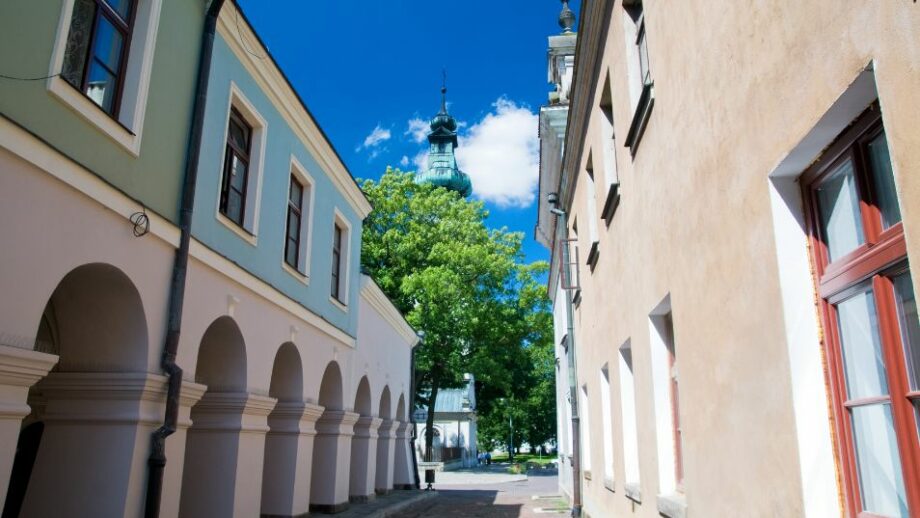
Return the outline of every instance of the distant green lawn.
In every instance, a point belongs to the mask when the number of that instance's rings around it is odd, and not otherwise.
[[[514,457],[514,463],[532,463],[544,466],[555,461],[557,457],[552,455],[545,455],[541,457],[535,454],[516,454]],[[508,463],[508,454],[499,454],[492,457],[492,463]]]

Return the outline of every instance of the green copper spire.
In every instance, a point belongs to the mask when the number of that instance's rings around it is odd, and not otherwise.
[[[446,85],[441,88],[442,98],[441,109],[430,122],[430,131],[428,138],[430,144],[427,171],[421,172],[416,176],[416,181],[420,183],[425,182],[457,192],[464,197],[468,197],[473,190],[469,176],[461,171],[456,163],[455,150],[458,145],[456,120],[447,112],[446,99]]]

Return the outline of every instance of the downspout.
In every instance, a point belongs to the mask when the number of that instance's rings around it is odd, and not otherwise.
[[[148,479],[145,506],[145,518],[157,518],[159,514],[164,472],[166,463],[165,446],[166,438],[176,431],[183,371],[176,363],[182,320],[191,233],[192,218],[203,129],[204,116],[217,20],[225,0],[212,0],[205,17],[187,154],[179,217],[180,243],[175,255],[170,287],[165,343],[161,359],[161,367],[168,377],[165,414],[163,423],[152,435],[151,453],[148,459]]]
[[[411,427],[410,446],[412,453],[413,475],[416,489],[420,490],[420,479],[418,471],[418,466],[417,453],[415,445],[417,427],[414,412],[416,405],[416,380],[415,361],[416,349],[421,343],[421,338],[412,348],[410,355],[410,388],[411,392],[409,414]]]
[[[565,296],[567,327],[566,339],[567,343],[567,354],[572,430],[572,445],[573,495],[572,516],[576,518],[580,517],[582,513],[582,505],[580,448],[580,420],[578,410],[577,377],[574,332],[574,315],[571,289],[563,289]],[[558,208],[558,212],[554,212],[559,219],[557,223],[557,234],[561,234],[563,239],[557,239],[561,244],[561,259],[563,266],[563,287],[572,287],[569,248],[564,240],[567,236],[567,213]]]

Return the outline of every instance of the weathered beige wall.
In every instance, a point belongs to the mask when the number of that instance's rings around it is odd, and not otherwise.
[[[593,148],[599,198],[605,194],[597,156],[601,147],[600,112],[596,109],[606,73],[612,84],[621,203],[609,229],[599,220],[600,256],[595,272],[581,265],[582,301],[576,311],[579,383],[589,386],[593,479],[584,482],[586,509],[593,516],[658,516],[655,498],[658,486],[649,348],[649,312],[670,292],[680,376],[680,407],[684,445],[685,490],[689,516],[804,516],[795,420],[773,224],[768,175],[802,139],[863,69],[872,62],[895,172],[910,259],[920,255],[920,125],[920,6],[908,0],[841,2],[836,0],[731,2],[649,2],[645,7],[651,73],[655,84],[655,106],[634,160],[622,145],[632,116],[625,63],[626,52],[621,1],[615,1],[581,165],[582,179],[589,149]],[[633,342],[643,503],[635,506],[625,496],[616,348],[629,338]],[[616,492],[604,488],[599,369],[610,361]],[[588,251],[585,183],[578,181],[570,214],[578,220],[582,259]]]

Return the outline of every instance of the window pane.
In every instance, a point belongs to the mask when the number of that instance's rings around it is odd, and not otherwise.
[[[906,499],[903,478],[891,411],[889,404],[878,404],[852,408],[852,421],[863,509],[870,512],[892,517],[908,517]]]
[[[894,277],[893,281],[897,302],[900,327],[910,388],[912,391],[920,390],[920,321],[918,317],[917,307],[913,289],[911,276],[909,272]]]
[[[227,197],[226,216],[238,224],[242,225],[242,198],[239,194],[232,190],[228,190]]]
[[[297,243],[289,238],[286,242],[285,260],[291,267],[297,268]]]
[[[901,221],[901,216],[894,181],[893,173],[885,133],[883,132],[868,144],[868,152],[872,173],[872,180],[875,193],[875,201],[881,213],[883,229],[886,229]]]
[[[297,181],[292,178],[291,182],[290,195],[290,200],[294,205],[295,207],[299,208],[301,207],[302,193],[302,187]]]
[[[875,304],[871,290],[859,294],[837,305],[839,326],[847,389],[847,399],[850,400],[888,395],[887,377],[878,330],[878,323]]]
[[[639,59],[640,67],[640,75],[643,86],[651,82],[650,81],[647,42],[643,22],[640,38],[638,42]]]
[[[245,163],[239,159],[240,158],[231,152],[231,158],[232,162],[231,167],[231,172],[230,185],[239,192],[244,192],[247,171],[247,167]]]
[[[108,113],[112,113],[114,105],[114,97],[116,86],[116,77],[112,74],[95,60],[93,60],[90,66],[89,76],[85,93],[91,99]]]
[[[237,148],[248,153],[249,149],[249,129],[238,121],[233,117],[231,117],[230,121],[228,138]]]
[[[831,262],[860,246],[865,241],[859,207],[859,200],[853,167],[851,160],[843,164],[832,174],[830,178],[824,181],[817,190],[818,203],[823,236],[828,249],[829,261]]]
[[[121,17],[127,23],[129,18],[132,0],[104,0],[111,8],[118,13]]]
[[[120,69],[121,55],[123,47],[123,35],[105,18],[100,15],[97,27],[93,51],[94,57],[109,69],[109,71],[117,74]]]
[[[288,238],[295,239],[295,240],[299,238],[300,230],[300,220],[296,213],[289,210],[288,213]]]
[[[70,83],[78,88],[82,87],[84,73],[91,37],[93,18],[96,8],[93,0],[76,0],[73,11],[61,76]]]

